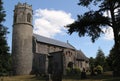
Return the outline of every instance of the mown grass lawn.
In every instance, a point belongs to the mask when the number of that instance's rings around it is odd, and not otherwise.
[[[61,81],[120,81],[120,77],[113,77],[111,72],[106,72],[104,73],[102,74],[104,75],[92,76],[88,75],[87,78],[88,79],[85,79],[81,80],[80,77],[63,77],[63,80]],[[45,81],[45,79],[40,77],[36,77],[33,75],[26,75],[22,76],[18,76],[4,77],[0,77],[0,81]]]

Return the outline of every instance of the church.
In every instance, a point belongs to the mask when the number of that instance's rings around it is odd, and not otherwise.
[[[36,72],[38,72],[42,74],[46,74],[49,73],[49,69],[51,72],[51,69],[57,69],[57,70],[62,72],[65,76],[66,72],[66,69],[69,67],[75,68],[74,67],[80,68],[81,71],[84,67],[85,71],[89,69],[89,60],[81,50],[78,50],[73,46],[69,43],[62,42],[57,40],[41,36],[33,33],[33,27],[32,22],[33,18],[32,17],[33,13],[32,6],[27,4],[28,3],[17,3],[19,4],[15,5],[14,14],[13,26],[12,41],[12,55],[13,73],[16,75],[24,75]]]

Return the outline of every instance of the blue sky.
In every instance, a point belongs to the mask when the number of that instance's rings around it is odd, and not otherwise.
[[[13,14],[14,6],[19,2],[23,3],[27,2],[28,4],[32,5],[33,11],[33,22],[34,30],[33,28],[34,33],[35,33],[58,40],[65,42],[70,41],[68,42],[76,48],[76,49],[81,50],[84,52],[87,57],[95,57],[98,49],[100,47],[107,56],[109,53],[109,51],[112,47],[114,43],[113,40],[113,35],[112,30],[108,28],[107,30],[105,29],[102,30],[107,31],[105,34],[106,35],[101,35],[101,39],[100,37],[95,43],[92,43],[89,37],[78,37],[77,33],[73,33],[72,35],[68,35],[67,32],[67,31],[64,27],[64,26],[73,22],[77,19],[77,15],[80,14],[82,14],[89,9],[85,8],[84,8],[77,5],[77,2],[78,4],[79,0],[3,0],[4,4],[5,5],[3,5],[6,12],[6,20],[3,24],[9,28],[10,35],[9,33],[7,39],[9,47],[10,45],[10,49],[11,51],[12,39],[12,32],[13,18]]]

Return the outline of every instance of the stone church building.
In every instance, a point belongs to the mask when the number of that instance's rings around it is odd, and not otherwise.
[[[72,67],[72,68],[76,67],[81,69],[81,71],[84,67],[87,71],[89,68],[89,61],[88,59],[81,50],[75,50],[77,49],[70,44],[49,38],[38,35],[33,33],[32,17],[33,13],[32,6],[25,3],[19,3],[15,6],[14,13],[13,30],[12,44],[12,48],[13,72],[16,75],[20,75],[29,74],[32,72],[38,72],[42,74],[46,74],[47,73],[53,69],[56,69],[64,74],[66,74],[66,68],[73,66]]]

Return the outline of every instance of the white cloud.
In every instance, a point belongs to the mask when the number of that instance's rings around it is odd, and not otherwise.
[[[40,35],[48,37],[53,37],[57,34],[63,34],[65,30],[66,30],[64,26],[66,25],[74,22],[74,19],[71,18],[71,14],[69,13],[67,13],[63,11],[59,10],[55,10],[41,9],[37,9],[35,12],[34,18],[35,16],[34,23],[34,28],[33,32]]]
[[[111,17],[110,11],[105,11],[103,15],[106,17]]]
[[[111,19],[111,14],[109,10],[107,11],[106,11],[102,14],[106,17],[110,17]],[[117,13],[120,8],[118,8],[114,10],[115,15],[118,15],[118,13]]]
[[[104,28],[102,29],[105,34],[104,37],[105,40],[113,40],[114,39],[114,35],[113,30],[111,27],[106,27],[108,28]]]
[[[105,34],[104,37],[105,40],[113,40],[114,39],[114,35],[113,30],[111,27],[106,27],[108,28],[104,28],[102,29]],[[108,17],[112,18],[111,17],[110,11],[106,11],[106,13],[105,11],[103,15],[107,17]],[[118,10],[117,8],[114,12],[117,12]],[[117,15],[116,13],[114,14]]]

